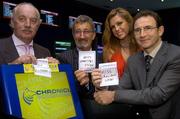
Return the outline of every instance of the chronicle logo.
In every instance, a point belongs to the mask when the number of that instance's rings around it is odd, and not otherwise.
[[[23,93],[23,98],[25,102],[29,105],[31,105],[31,104],[33,101],[34,96],[36,95],[38,99],[52,98],[59,97],[70,96],[71,94],[71,92],[69,88],[54,89],[50,89],[40,90],[33,91],[27,88],[26,88]]]
[[[29,88],[26,88],[23,93],[23,98],[26,103],[30,105],[33,101],[33,96],[36,95],[36,92],[28,89]]]

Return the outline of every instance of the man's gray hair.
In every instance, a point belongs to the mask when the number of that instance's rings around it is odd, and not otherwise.
[[[75,29],[75,25],[79,23],[81,24],[82,23],[89,23],[90,24],[93,31],[95,31],[95,24],[93,23],[93,19],[86,15],[80,15],[76,18],[78,19],[75,19],[75,20],[72,27],[72,29],[73,33]]]
[[[36,11],[38,19],[40,19],[40,14],[38,9],[31,3],[27,2],[22,2],[24,3],[17,4],[17,6],[13,9],[11,18],[13,18],[16,14],[17,9],[21,6],[26,5],[32,6]]]

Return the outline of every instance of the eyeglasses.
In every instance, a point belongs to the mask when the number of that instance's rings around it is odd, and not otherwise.
[[[79,30],[75,30],[74,33],[75,35],[79,35],[83,33],[84,35],[88,35],[93,32],[95,31],[91,30],[85,30],[83,31]]]
[[[146,26],[142,28],[138,28],[134,29],[134,31],[135,35],[139,35],[142,31],[148,33],[152,32],[153,29],[158,28],[157,26],[153,27],[154,26]]]

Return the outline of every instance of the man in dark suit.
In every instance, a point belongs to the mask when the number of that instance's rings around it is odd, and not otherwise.
[[[126,103],[136,105],[138,105],[141,110],[137,113],[139,116],[144,115],[144,119],[171,119],[175,118],[178,113],[178,109],[177,104],[179,104],[180,97],[178,97],[179,93],[180,81],[180,47],[167,43],[162,41],[162,37],[164,30],[160,17],[155,12],[146,10],[145,11],[141,11],[135,16],[134,21],[134,34],[136,39],[138,43],[144,50],[139,52],[133,56],[129,58],[125,72],[120,82],[118,87],[110,87],[110,91],[100,91],[94,94],[95,100],[99,103],[104,105],[109,104],[114,101],[117,102]],[[98,88],[101,81],[101,74],[99,69],[95,69],[92,74],[93,83]],[[144,57],[147,57],[152,57],[146,62]]]
[[[35,63],[37,58],[47,58],[50,63],[58,63],[58,60],[54,59],[56,58],[51,57],[50,53],[48,49],[41,46],[33,42],[33,39],[41,23],[40,14],[38,10],[30,3],[20,3],[13,9],[12,18],[11,16],[10,26],[11,26],[13,30],[13,34],[12,36],[8,38],[0,39],[0,64],[18,64],[31,63]],[[5,119],[9,118],[13,118],[14,119],[15,117],[8,116],[0,113],[0,118],[5,118]],[[0,105],[1,109],[3,107],[2,104]]]
[[[73,26],[72,27],[72,33],[76,46],[74,49],[60,53],[57,57],[61,63],[62,64],[70,64],[72,65],[76,80],[76,86],[78,94],[80,98],[80,99],[83,109],[85,115],[86,113],[85,118],[91,117],[89,117],[91,112],[89,111],[91,107],[90,106],[91,104],[89,103],[94,103],[92,99],[93,99],[94,87],[91,82],[91,79],[90,74],[89,74],[82,70],[78,70],[79,51],[90,51],[95,50],[93,47],[93,45],[95,45],[93,41],[94,41],[96,35],[95,31],[95,27],[92,19],[88,16],[84,15],[81,15],[77,17],[77,18],[74,22]],[[101,61],[101,57],[100,55],[96,53],[96,67]]]
[[[91,84],[88,82],[90,81],[89,77],[90,75],[84,71],[82,70],[78,70],[79,51],[90,51],[95,50],[92,46],[94,45],[93,42],[95,38],[96,34],[95,31],[95,27],[92,19],[88,16],[84,15],[80,15],[74,22],[73,26],[72,27],[72,33],[76,46],[74,49],[67,51],[61,53],[57,55],[57,60],[58,58],[60,62],[66,64],[71,64],[73,68],[73,71],[75,71],[75,76],[78,82],[76,83],[77,85],[77,89],[80,96],[81,97],[93,97],[92,94],[92,93],[94,89],[90,89]],[[100,55],[96,53],[96,66],[101,62]]]
[[[31,63],[35,63],[37,58],[48,58],[49,62],[57,62],[59,61],[53,58],[52,58],[48,49],[41,46],[33,42],[33,39],[41,23],[40,14],[37,8],[36,8],[30,3],[20,3],[14,8],[11,19],[10,24],[13,30],[13,34],[11,37],[3,39],[0,40],[0,56],[1,56],[0,60],[0,64],[16,64]]]

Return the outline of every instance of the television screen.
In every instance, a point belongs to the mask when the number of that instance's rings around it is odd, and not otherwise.
[[[6,18],[10,18],[12,14],[12,11],[16,5],[16,4],[8,2],[3,2],[3,17]]]
[[[102,24],[103,23],[94,21],[96,33],[100,33],[101,35],[102,31]]]
[[[100,22],[93,21],[95,25],[95,27],[96,33],[97,33],[101,34],[102,32],[102,23]],[[69,16],[69,28],[71,29],[74,22],[77,17]]]
[[[44,24],[54,26],[59,26],[59,17],[58,19],[59,15],[59,14],[55,12],[48,11],[44,10],[40,10],[42,22]]]
[[[71,29],[74,22],[76,18],[77,17],[69,16],[69,28]]]
[[[59,41],[55,41],[55,54],[57,54],[64,51],[71,49],[72,42],[71,44],[71,42]]]

